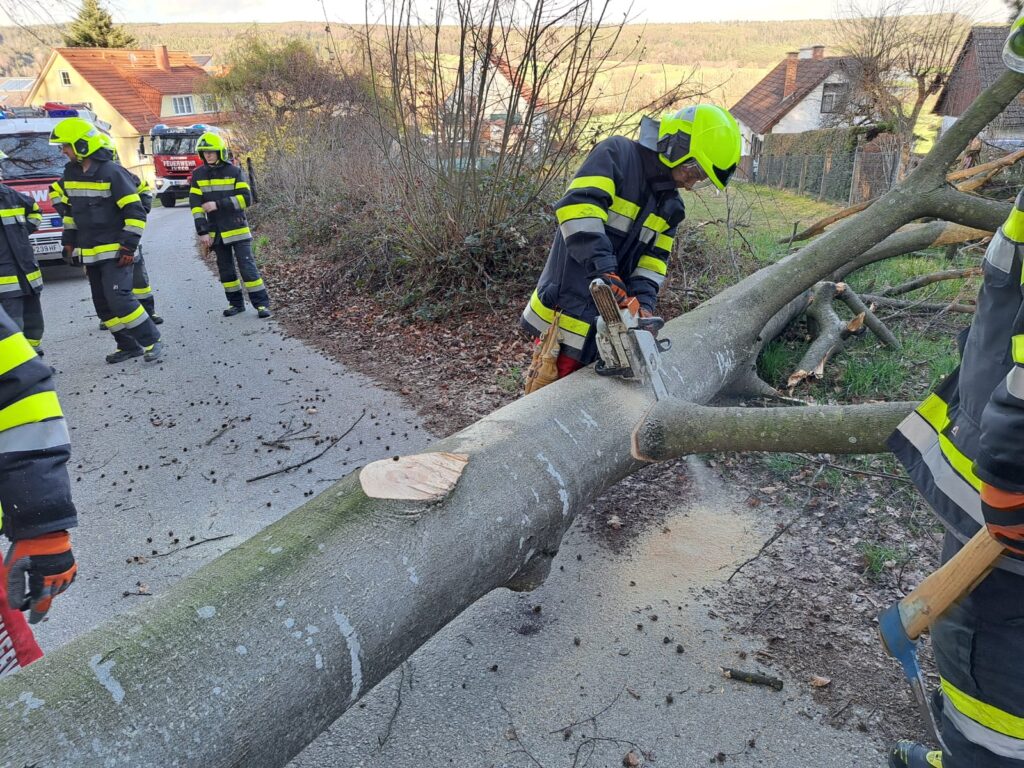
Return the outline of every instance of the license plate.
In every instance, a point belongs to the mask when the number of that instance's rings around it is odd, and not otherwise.
[[[37,254],[61,252],[62,247],[60,242],[51,243],[33,244],[33,251]]]

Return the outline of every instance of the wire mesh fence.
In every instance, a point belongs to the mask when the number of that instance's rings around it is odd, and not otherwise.
[[[796,192],[813,198],[851,205],[876,197],[888,191],[896,181],[900,158],[898,152],[867,152],[859,150],[855,153],[836,153],[813,155],[762,156],[748,160],[749,179],[755,183]]]

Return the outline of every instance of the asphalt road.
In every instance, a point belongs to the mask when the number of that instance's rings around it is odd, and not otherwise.
[[[885,765],[881,753],[863,736],[833,730],[808,695],[808,681],[786,679],[783,693],[722,679],[719,666],[759,668],[751,640],[730,637],[698,593],[703,584],[726,577],[734,565],[754,553],[768,534],[700,462],[690,463],[699,493],[680,504],[663,528],[644,535],[628,555],[612,555],[579,529],[570,530],[547,582],[532,594],[495,591],[460,616],[293,761],[292,768],[337,766],[559,768],[622,766],[625,754],[646,752],[642,765],[688,767],[716,764],[786,768],[862,768]],[[44,294],[47,360],[58,369],[57,387],[73,432],[72,480],[82,523],[73,536],[82,574],[37,633],[47,650],[138,604],[253,534],[357,466],[381,457],[421,449],[429,439],[412,413],[392,395],[256,318],[253,312],[227,320],[220,315],[225,299],[214,276],[195,254],[190,217],[185,209],[155,210],[143,240],[168,350],[162,363],[107,365],[102,356],[113,348],[109,335],[98,330],[84,279],[50,274]],[[356,427],[324,456],[297,470],[250,483],[247,479],[310,458],[327,446],[315,441],[339,436],[365,412]]]

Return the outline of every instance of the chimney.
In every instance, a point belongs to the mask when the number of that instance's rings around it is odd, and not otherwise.
[[[154,45],[155,62],[157,67],[162,70],[168,72],[171,70],[167,48],[165,45]]]
[[[783,95],[783,100],[787,99],[795,92],[796,88],[797,71],[799,52],[788,52],[787,55]]]
[[[825,46],[823,45],[816,45],[812,47],[812,59],[817,60],[821,60],[824,58]]]

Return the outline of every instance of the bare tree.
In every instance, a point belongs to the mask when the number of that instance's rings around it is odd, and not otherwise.
[[[849,72],[852,82],[846,108],[839,115],[855,124],[876,123],[886,124],[899,140],[903,157],[901,173],[905,173],[918,122],[927,100],[941,91],[970,25],[964,0],[883,0],[846,0],[835,29],[843,50],[852,61]]]

